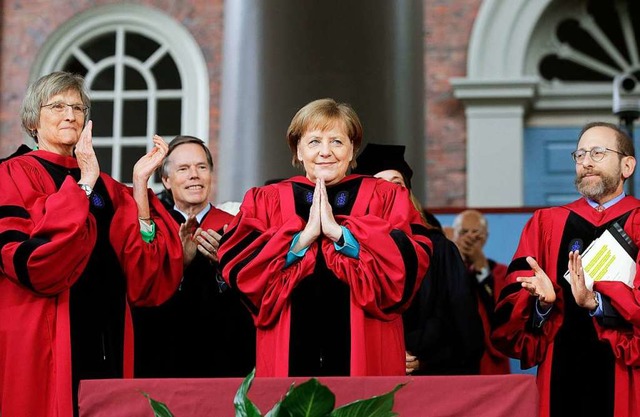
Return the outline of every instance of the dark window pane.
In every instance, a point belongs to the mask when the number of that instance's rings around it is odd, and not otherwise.
[[[573,19],[567,19],[559,24],[556,32],[558,40],[562,43],[567,43],[574,49],[587,55],[597,59],[597,60],[610,66],[616,69],[617,65],[609,55],[591,35],[590,33],[582,28],[577,20]]]
[[[88,86],[91,90],[98,91],[113,91],[115,87],[115,68],[112,66],[106,68],[97,75],[94,79],[92,85]]]
[[[94,147],[97,159],[100,167],[100,171],[112,175],[111,169],[112,165],[112,147]]]
[[[618,52],[629,62],[631,55],[622,30],[621,15],[627,15],[631,22],[636,40],[636,46],[640,37],[640,7],[638,2],[624,1],[620,3],[621,11],[618,10],[615,2],[598,0],[588,0],[587,5],[587,11],[598,27]],[[592,30],[583,28],[577,18],[570,17],[563,20],[556,26],[555,33],[557,40],[565,46],[569,46],[573,49],[604,64],[621,72],[625,71],[603,46],[591,34]],[[557,79],[567,81],[611,81],[611,76],[569,59],[564,59],[553,53],[543,56],[538,66],[541,76],[548,80]]]
[[[539,70],[542,77],[548,80],[556,79],[566,81],[574,81],[578,80],[585,81],[609,81],[611,78],[607,75],[597,72],[572,61],[559,58],[556,54],[544,56],[539,65]]]
[[[72,73],[78,74],[84,77],[85,77],[87,73],[87,69],[76,58],[72,56],[63,67],[63,70]]]
[[[588,5],[589,14],[591,14],[599,27],[606,35],[623,55],[628,61],[630,58],[620,23],[619,17],[613,2],[594,1],[590,1]],[[622,10],[626,10],[626,6]]]
[[[169,54],[165,54],[152,68],[152,71],[156,80],[159,90],[168,89],[180,89],[182,88],[180,76],[177,68],[173,59]]]
[[[121,166],[121,182],[130,183],[132,182],[133,167],[138,160],[146,153],[146,148],[143,146],[130,146],[128,147],[122,147]]]
[[[105,58],[110,57],[115,55],[116,36],[115,32],[109,32],[91,39],[81,46],[81,48],[94,62],[98,62]]]
[[[158,100],[157,109],[157,121],[156,132],[161,135],[178,135],[181,131],[181,99],[166,99],[164,100]]]
[[[135,69],[125,65],[124,78],[124,90],[147,90],[147,86],[146,82],[139,72]]]
[[[127,32],[125,36],[125,54],[128,56],[135,57],[144,63],[160,46],[158,43],[143,35],[137,33]]]
[[[93,136],[100,137],[113,137],[113,101],[99,101],[95,100],[91,102],[90,118],[93,122],[93,126],[92,130]]]
[[[123,103],[123,114],[122,118],[123,122],[122,130],[123,136],[146,136],[147,128],[147,100],[125,100]]]

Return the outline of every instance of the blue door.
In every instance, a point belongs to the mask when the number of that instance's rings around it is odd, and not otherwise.
[[[571,153],[576,149],[577,138],[582,128],[577,127],[573,128],[569,127],[560,128],[554,127],[533,127],[524,129],[524,202],[526,206],[555,206],[564,204],[577,199],[579,195],[574,186],[575,164],[571,157]]]
[[[524,201],[526,206],[558,206],[572,201],[580,197],[574,186],[575,166],[570,154],[575,150],[581,127],[531,127],[524,130]],[[633,180],[626,183],[626,192],[631,195],[640,196],[640,167],[636,167]],[[640,129],[635,129],[634,140],[636,149],[638,149],[638,140]],[[629,188],[633,181],[633,193]]]

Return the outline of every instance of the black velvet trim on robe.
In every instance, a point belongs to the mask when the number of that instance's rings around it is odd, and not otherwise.
[[[350,372],[351,331],[350,320],[350,289],[348,285],[337,278],[327,267],[321,251],[319,249],[313,274],[304,278],[292,293],[291,300],[290,342],[289,353],[289,376],[348,376]],[[350,214],[355,202],[362,179],[356,179],[327,188],[328,199],[332,206],[334,216]],[[314,187],[306,184],[292,183],[296,213],[307,222],[312,201]]]

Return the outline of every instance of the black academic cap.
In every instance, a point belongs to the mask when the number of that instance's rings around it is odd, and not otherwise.
[[[393,145],[369,143],[356,159],[357,165],[351,172],[355,174],[374,175],[382,171],[389,170],[395,170],[399,172],[403,175],[407,188],[411,189],[411,179],[413,175],[413,171],[404,158],[405,145]]]

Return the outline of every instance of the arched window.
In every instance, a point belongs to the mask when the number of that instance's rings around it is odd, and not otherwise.
[[[628,1],[605,2],[591,0],[570,9],[565,7],[545,13],[546,20],[544,26],[552,30],[539,31],[534,36],[542,47],[532,49],[529,59],[538,62],[537,68],[541,77],[545,80],[611,82],[616,75],[623,73],[637,73],[640,69],[640,64],[637,32],[640,28],[640,3]]]
[[[635,1],[563,0],[483,0],[475,23],[470,41],[466,78],[451,78],[455,96],[464,101],[467,131],[467,202],[469,206],[482,207],[560,204],[578,197],[573,184],[575,169],[568,153],[574,149],[580,127],[590,120],[617,122],[613,97],[615,76],[640,76],[640,41],[640,6]],[[640,82],[630,93],[640,95]],[[500,161],[496,165],[486,161]]]
[[[131,183],[134,163],[151,147],[154,133],[163,136],[167,141],[179,134],[189,134],[208,139],[208,118],[209,86],[205,62],[195,41],[181,25],[170,17],[156,10],[132,4],[123,4],[95,8],[76,16],[57,30],[44,46],[33,74],[34,78],[56,70],[69,71],[83,75],[92,101],[90,118],[93,122],[93,142],[102,170],[122,182]],[[160,188],[159,178],[154,178],[151,186],[156,189]]]

